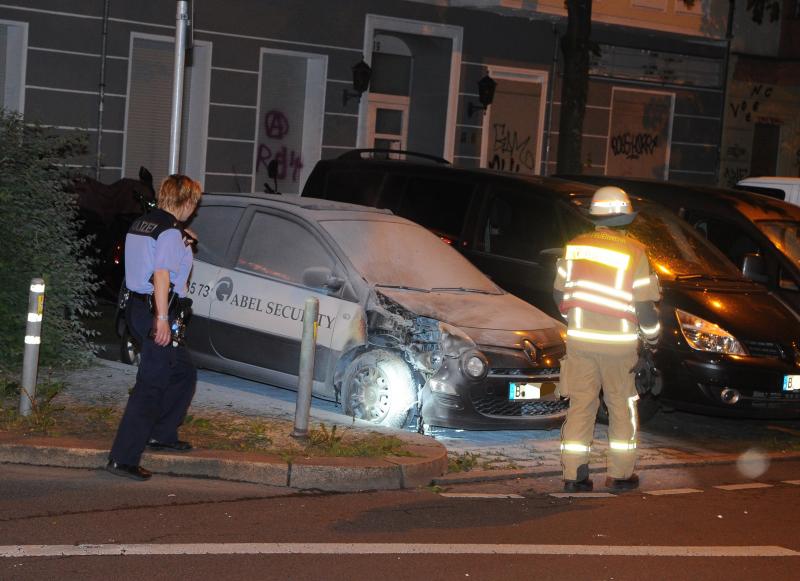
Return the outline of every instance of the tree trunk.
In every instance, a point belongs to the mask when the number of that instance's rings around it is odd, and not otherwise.
[[[592,9],[592,0],[565,0],[568,16],[566,33],[561,40],[561,49],[564,57],[559,126],[559,133],[557,159],[557,173],[582,174],[581,150],[583,125],[588,89],[588,78]]]

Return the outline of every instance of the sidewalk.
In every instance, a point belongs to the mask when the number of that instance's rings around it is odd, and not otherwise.
[[[223,448],[230,442],[218,433],[201,437],[189,436],[196,448],[188,453],[145,452],[141,465],[158,474],[213,478],[303,489],[348,492],[352,491],[408,488],[433,484],[440,486],[561,475],[558,429],[547,432],[504,432],[461,432],[457,430],[435,430],[436,439],[408,432],[382,428],[346,417],[335,404],[313,399],[309,425],[359,438],[377,434],[396,439],[402,444],[396,454],[368,457],[335,457],[313,454],[291,456]],[[685,417],[680,424],[677,417],[662,414],[659,419],[641,432],[637,470],[712,464],[737,464],[749,461],[747,451],[759,449],[752,426],[737,421],[726,424],[725,432],[717,425],[708,436],[703,435],[705,420],[700,417]],[[189,414],[202,418],[211,417],[221,431],[249,422],[268,422],[279,429],[268,436],[287,439],[294,421],[296,394],[292,391],[267,387],[227,375],[202,370]],[[117,421],[106,421],[104,430],[64,436],[27,436],[0,430],[0,462],[88,469],[104,468]],[[89,406],[100,415],[108,409],[122,410],[135,380],[136,368],[116,362],[98,359],[93,367],[65,375],[66,388],[53,402],[66,406]],[[759,424],[771,438],[783,437],[788,445],[760,451],[755,461],[800,458],[800,427],[792,422],[788,427]],[[590,467],[593,472],[604,472],[606,447],[605,426],[598,426]],[[448,473],[448,450],[451,464],[478,459],[462,472]]]
[[[311,411],[310,428],[323,423],[328,431],[337,428],[340,435],[344,432],[361,437],[376,433],[398,438],[402,443],[400,451],[403,455],[386,455],[382,457],[285,457],[249,451],[228,450],[200,445],[186,453],[145,452],[141,464],[156,474],[213,478],[295,488],[331,491],[350,491],[405,488],[428,485],[434,477],[442,476],[447,470],[447,452],[445,447],[432,438],[409,432],[382,429],[364,421],[355,421],[331,409],[319,409],[316,399]],[[115,425],[106,434],[29,436],[0,431],[0,462],[100,470],[106,465]],[[294,419],[294,392],[288,391],[280,399],[270,398],[267,407],[260,398],[258,405],[242,391],[221,389],[212,383],[199,380],[190,413],[196,416],[213,415],[217,426],[255,420],[279,421],[287,426],[286,433],[290,432]],[[100,409],[123,409],[130,389],[135,382],[136,368],[121,363],[97,359],[95,365],[87,369],[70,372],[62,378],[66,386],[53,402],[63,406],[91,406]],[[229,377],[229,381],[251,383]],[[210,442],[221,446],[226,442]]]

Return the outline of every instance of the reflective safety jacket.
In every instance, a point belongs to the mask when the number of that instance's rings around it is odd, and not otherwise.
[[[658,301],[661,296],[657,277],[651,272],[644,246],[621,232],[605,228],[599,228],[593,232],[580,235],[567,244],[564,257],[558,261],[555,289],[563,294],[559,309],[568,322],[568,342],[581,342],[588,349],[605,345],[604,351],[622,352],[636,347],[640,329],[645,337],[658,337],[660,328],[657,322],[649,327],[639,325],[636,313],[636,302]]]

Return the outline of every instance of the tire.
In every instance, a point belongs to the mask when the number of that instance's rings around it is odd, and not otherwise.
[[[640,398],[637,402],[637,409],[639,424],[644,425],[656,415],[660,409],[660,404],[659,399],[651,395],[640,396]],[[607,425],[609,420],[608,410],[601,393],[601,400],[597,415],[597,421],[603,424]]]
[[[360,354],[348,365],[343,378],[342,390],[345,413],[355,418],[365,420],[379,425],[397,428],[404,428],[415,401],[415,386],[411,370],[404,360],[395,352],[378,349]]]
[[[140,357],[140,350],[138,345],[130,334],[126,325],[125,325],[122,332],[120,347],[120,361],[127,364],[137,366],[139,365]]]

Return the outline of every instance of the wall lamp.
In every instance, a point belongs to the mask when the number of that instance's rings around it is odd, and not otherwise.
[[[471,117],[477,111],[482,111],[484,114],[488,107],[492,104],[497,83],[492,78],[486,75],[478,81],[478,94],[480,105],[477,105],[472,102],[468,102],[468,117]]]
[[[350,98],[354,98],[360,101],[362,94],[368,90],[371,78],[371,68],[363,59],[352,67],[352,72],[353,76],[352,85],[354,92],[347,89],[343,89],[343,106],[346,106]]]

